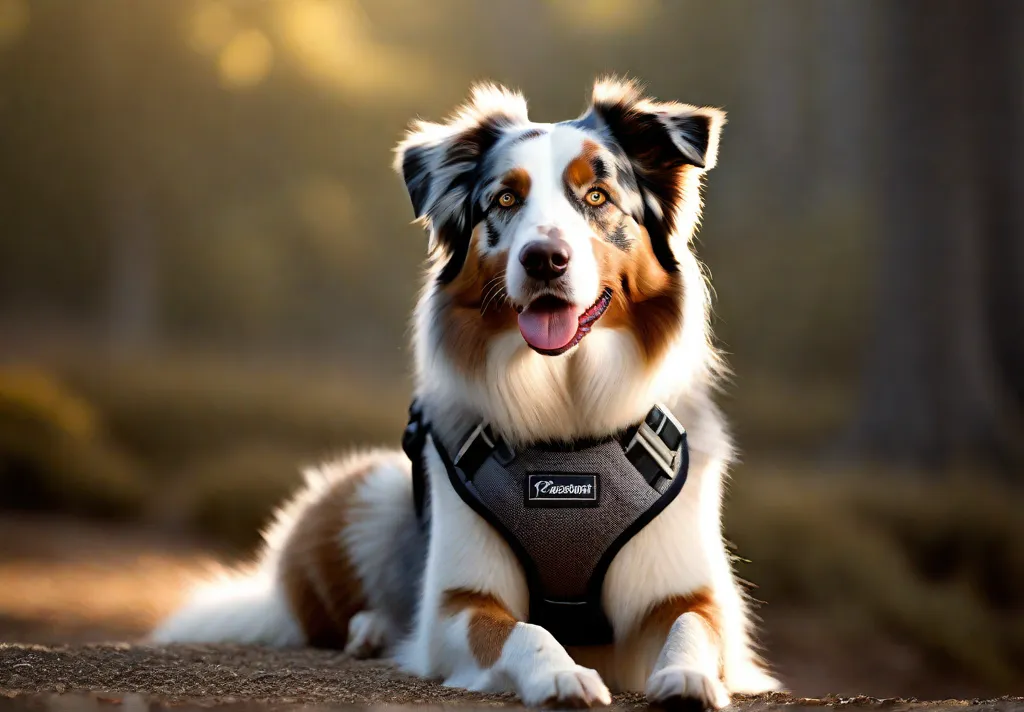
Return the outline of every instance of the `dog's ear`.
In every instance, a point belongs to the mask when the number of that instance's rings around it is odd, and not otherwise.
[[[687,240],[699,216],[700,204],[699,189],[701,175],[715,166],[721,130],[725,122],[725,113],[719,109],[668,102],[658,102],[644,97],[641,88],[634,82],[604,78],[595,84],[591,107],[582,120],[597,127],[603,127],[624,153],[637,180],[643,199],[643,214],[634,216],[647,229],[659,260],[668,269],[675,269],[676,263],[669,245],[669,239],[679,228]]]
[[[448,259],[441,273],[441,281],[450,282],[458,273],[466,257],[472,230],[477,220],[474,214],[473,191],[479,180],[481,163],[507,127],[528,122],[526,102],[521,95],[495,85],[483,84],[474,87],[468,102],[442,124],[420,121],[414,122],[395,150],[394,168],[403,177],[412,202],[416,218],[431,232],[431,247],[442,249]]]

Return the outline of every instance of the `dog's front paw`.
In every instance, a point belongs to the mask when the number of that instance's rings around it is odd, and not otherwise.
[[[385,619],[378,613],[374,611],[361,611],[352,617],[349,624],[348,637],[344,652],[358,659],[363,659],[377,657],[381,654],[386,646],[388,628]]]
[[[610,692],[595,670],[576,665],[568,668],[559,670],[540,669],[525,683],[519,693],[523,703],[527,706],[537,706],[567,708],[583,708],[608,705],[611,701]]]
[[[647,682],[646,695],[650,704],[670,709],[721,709],[729,704],[730,698],[723,684],[717,679],[709,676],[699,670],[678,666],[669,666],[654,673]]]

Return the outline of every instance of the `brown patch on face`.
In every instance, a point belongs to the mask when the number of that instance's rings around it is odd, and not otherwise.
[[[600,149],[597,143],[589,140],[584,140],[581,153],[571,160],[566,167],[563,176],[567,184],[577,190],[581,190],[591,187],[595,180],[596,176],[592,162],[593,158]]]
[[[454,616],[464,611],[471,611],[468,627],[468,643],[474,657],[482,668],[489,668],[495,664],[500,657],[505,643],[517,622],[502,604],[492,595],[462,589],[445,591],[441,608],[445,615]]]
[[[656,257],[647,231],[633,223],[634,237],[631,249],[626,252],[599,238],[592,240],[603,286],[613,290],[612,300],[600,323],[606,326],[632,330],[648,363],[655,364],[663,357],[682,325],[682,280],[679,272],[667,273]]]
[[[290,606],[310,645],[317,647],[341,649],[345,646],[350,618],[366,607],[366,600],[356,571],[341,541],[342,532],[349,523],[354,492],[373,466],[367,465],[331,485],[330,489],[300,516],[281,553],[281,580]]]
[[[506,173],[502,180],[502,185],[511,190],[517,195],[520,200],[525,199],[529,194],[531,186],[531,179],[529,173],[521,167],[517,167],[512,169]]]
[[[496,335],[517,327],[517,315],[505,297],[504,273],[507,263],[507,253],[484,257],[477,248],[482,237],[479,225],[473,233],[466,260],[458,276],[440,290],[446,299],[438,311],[442,345],[450,361],[468,375],[476,375],[482,370],[486,362],[488,344]]]

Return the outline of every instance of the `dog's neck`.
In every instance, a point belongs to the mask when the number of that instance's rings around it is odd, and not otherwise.
[[[415,320],[416,390],[435,431],[455,437],[483,421],[490,424],[497,434],[513,445],[543,441],[606,437],[638,422],[656,402],[669,405],[707,397],[708,384],[712,381],[717,359],[708,341],[708,291],[696,259],[685,249],[679,264],[683,279],[683,324],[671,346],[656,364],[646,363],[634,336],[626,329],[597,328],[573,351],[561,357],[542,356],[530,350],[515,329],[497,336],[489,343],[486,362],[477,374],[469,375],[456,368],[441,342],[438,327],[443,300],[430,278],[419,300]]]

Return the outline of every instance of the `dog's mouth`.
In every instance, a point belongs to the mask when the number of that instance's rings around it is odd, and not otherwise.
[[[589,307],[584,309],[555,295],[544,295],[534,300],[527,306],[519,310],[518,322],[521,334],[528,345],[536,352],[548,356],[556,356],[564,353],[578,344],[591,330],[594,324],[604,313],[611,302],[612,290],[607,287],[598,299]]]

